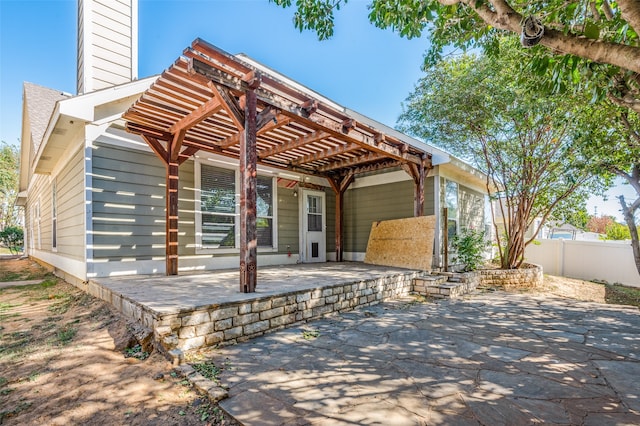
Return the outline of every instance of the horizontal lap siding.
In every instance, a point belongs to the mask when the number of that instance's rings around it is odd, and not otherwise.
[[[435,215],[435,209],[434,186],[434,177],[430,177],[425,179],[425,184],[424,182],[425,190],[424,215]]]
[[[299,253],[299,198],[293,195],[295,190],[281,187],[277,187],[277,197],[278,203],[277,207],[278,229],[278,252],[283,254],[290,253]]]
[[[344,250],[348,252],[365,252],[367,245],[372,223],[377,221],[413,217],[413,201],[414,195],[413,182],[409,181],[393,183],[359,188],[346,191],[344,198],[345,209],[344,214]]]
[[[28,194],[28,207],[26,217],[26,226],[29,233],[28,238],[31,238],[31,228],[33,225],[33,241],[29,242],[31,248],[47,251],[52,251],[52,233],[51,198],[52,190],[50,176],[42,175],[33,175]],[[38,225],[36,218],[36,206],[39,202],[40,220]]]
[[[57,213],[57,253],[78,260],[85,260],[85,247],[84,242],[85,238],[84,201],[84,150],[80,148],[60,173],[56,177]]]
[[[93,258],[100,259],[119,260],[123,258],[134,258],[141,261],[165,255],[165,168],[162,162],[153,154],[107,145],[99,142],[94,145],[93,156],[93,186],[92,190],[93,204]]]

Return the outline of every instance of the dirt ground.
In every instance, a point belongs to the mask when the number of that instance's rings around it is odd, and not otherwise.
[[[0,259],[0,281],[40,279],[38,284],[0,288],[0,424],[41,425],[85,424],[90,425],[156,425],[236,425],[216,405],[211,403],[173,370],[171,364],[155,351],[148,356],[138,347],[121,352],[114,350],[114,337],[127,326],[117,312],[103,302],[48,274],[32,261],[21,259]],[[545,275],[545,287],[534,292],[597,302],[640,305],[640,291]]]
[[[128,350],[129,358],[122,352],[114,351],[114,330],[121,330],[125,325],[120,316],[106,304],[84,293],[73,286],[47,274],[31,260],[0,260],[0,277],[10,280],[43,278],[40,284],[0,289],[0,425],[68,425],[73,424],[108,425],[235,425],[236,423],[226,418],[220,409],[197,391],[173,370],[171,364],[155,351],[145,360],[139,360],[145,356],[138,348]]]

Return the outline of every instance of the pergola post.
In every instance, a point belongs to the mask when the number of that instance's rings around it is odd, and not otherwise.
[[[414,216],[419,217],[424,215],[424,188],[425,178],[428,171],[428,160],[425,156],[420,164],[410,163],[403,164],[402,167],[411,177],[414,182]]]
[[[166,237],[165,241],[166,247],[166,275],[178,275],[178,213],[179,163],[175,161],[166,164]]]
[[[336,262],[343,262],[343,207],[344,193],[348,187],[353,181],[354,177],[354,173],[350,173],[345,176],[336,178],[327,178],[336,195],[335,231],[336,232],[335,239],[335,244]]]
[[[249,86],[245,93],[245,113],[244,132],[241,132],[239,143],[240,153],[240,275],[240,292],[248,293],[255,292],[257,281],[257,233],[256,228],[257,168],[256,134],[257,100],[254,90],[259,85],[259,81]]]
[[[424,194],[425,168],[424,164],[416,166],[418,170],[417,177],[414,188],[415,189],[414,200],[414,216],[419,217],[424,215]]]

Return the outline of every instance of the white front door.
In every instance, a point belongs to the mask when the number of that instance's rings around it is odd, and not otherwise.
[[[325,193],[320,191],[302,190],[301,220],[301,248],[302,262],[326,262],[326,220]]]

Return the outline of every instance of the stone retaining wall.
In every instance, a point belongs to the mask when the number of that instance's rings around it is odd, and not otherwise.
[[[533,264],[523,264],[520,269],[507,270],[501,269],[488,269],[480,270],[481,280],[481,285],[488,286],[498,286],[510,289],[521,288],[519,289],[534,288],[543,284],[543,267]]]
[[[208,308],[155,317],[153,323],[155,338],[167,352],[175,348],[185,351],[213,345],[226,345],[247,340],[265,333],[324,316],[332,313],[349,311],[355,308],[372,305],[412,293],[412,280],[420,275],[419,271],[352,283],[341,284],[312,290],[305,290],[247,301],[206,307]]]

